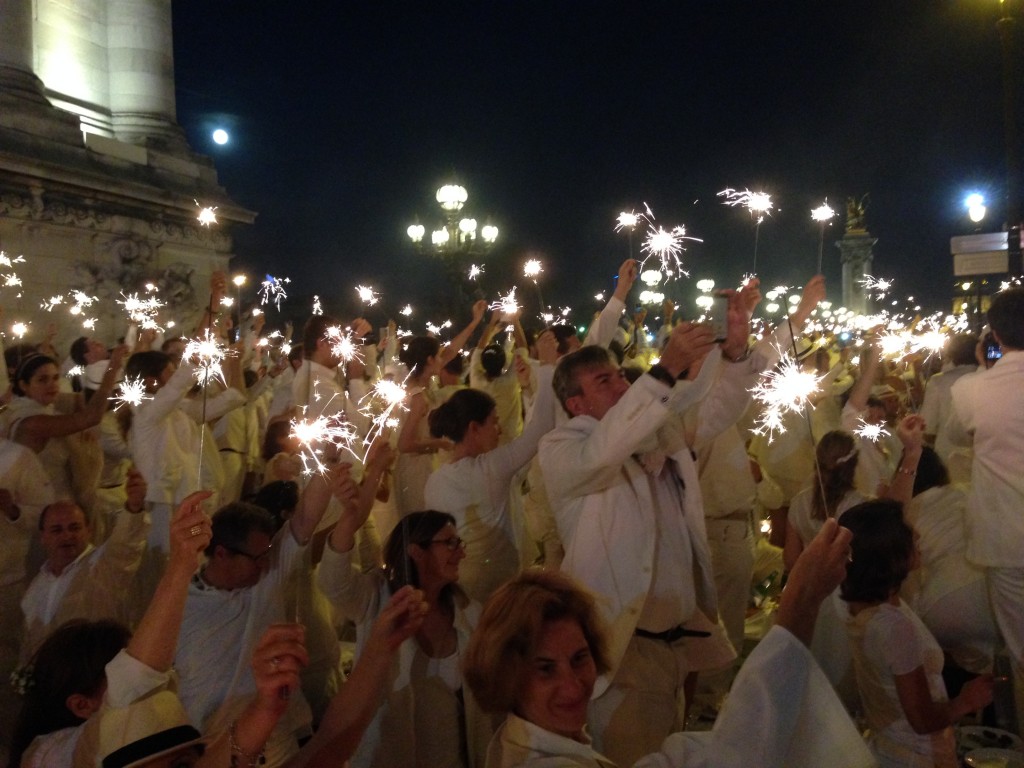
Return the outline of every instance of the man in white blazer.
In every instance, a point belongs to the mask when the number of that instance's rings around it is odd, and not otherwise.
[[[690,670],[727,663],[734,653],[718,627],[717,603],[692,445],[734,423],[747,405],[760,366],[750,365],[748,341],[750,314],[759,297],[756,281],[730,296],[728,333],[718,348],[710,328],[683,322],[671,332],[658,364],[630,387],[603,347],[585,347],[561,359],[554,377],[555,392],[571,419],[543,438],[538,454],[566,553],[562,568],[599,595],[610,627],[610,670],[596,684],[589,717],[596,748],[618,765],[631,765],[641,756],[657,749],[665,737],[682,726],[683,684]],[[678,380],[699,367],[700,373],[689,381]],[[692,640],[712,633],[710,640]]]

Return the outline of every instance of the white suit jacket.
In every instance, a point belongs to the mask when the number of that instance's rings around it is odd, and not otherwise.
[[[697,471],[690,448],[697,435],[706,440],[735,421],[744,410],[755,375],[749,365],[722,363],[719,355],[710,355],[695,382],[678,382],[672,389],[650,376],[642,376],[600,420],[578,415],[543,438],[539,449],[540,463],[565,551],[562,568],[601,598],[610,627],[609,660],[612,668],[598,680],[594,694],[600,696],[614,677],[644,606],[651,583],[655,548],[655,512],[648,478],[632,454],[657,446],[665,452],[684,487],[681,522],[693,549],[694,583],[698,610],[717,623],[717,604]],[[690,428],[684,427],[681,413],[700,402],[697,420],[687,418]]]

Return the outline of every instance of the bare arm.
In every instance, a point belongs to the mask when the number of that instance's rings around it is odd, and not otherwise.
[[[972,679],[964,687],[959,696],[948,702],[937,702],[932,700],[924,667],[920,666],[906,674],[893,676],[899,701],[909,723],[916,733],[925,734],[941,730],[955,723],[966,714],[981,709],[992,701],[992,677],[987,675]]]
[[[901,502],[905,511],[913,496],[913,490],[918,463],[920,459],[924,440],[925,426],[924,419],[918,415],[909,415],[902,420],[897,430],[897,434],[904,448],[900,463],[889,484],[883,496]]]
[[[482,320],[487,304],[485,300],[479,300],[473,305],[472,312],[472,320],[452,340],[450,344],[441,349],[439,356],[441,365],[445,365],[452,360],[457,352],[461,351],[468,341],[473,332]]]
[[[860,375],[851,389],[847,404],[859,413],[866,409],[869,396],[879,364],[878,350],[872,343],[865,346],[861,354],[861,364]]]

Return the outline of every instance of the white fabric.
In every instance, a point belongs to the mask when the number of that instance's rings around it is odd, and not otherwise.
[[[289,526],[285,525],[273,540],[270,571],[254,586],[232,590],[220,590],[193,580],[189,590],[174,665],[179,675],[179,695],[193,725],[205,733],[222,728],[240,713],[256,689],[250,665],[252,654],[263,632],[273,623],[289,620],[284,601],[284,588],[292,570],[300,563],[304,548],[295,541]],[[297,749],[293,738],[308,734],[311,717],[309,708],[302,693],[294,690],[287,710],[275,729],[267,748],[268,764],[272,765]]]
[[[934,449],[945,464],[954,449],[970,447],[970,441],[960,439],[951,433],[948,424],[952,411],[952,387],[961,377],[975,372],[978,367],[974,364],[957,366],[932,376],[927,382],[924,399],[920,412],[926,423],[925,429],[926,433],[935,435]]]
[[[524,427],[522,394],[515,367],[514,357],[508,360],[505,370],[493,380],[488,379],[481,362],[482,349],[474,348],[471,353],[469,375],[470,386],[488,393],[495,401],[501,433],[500,442],[504,444],[520,435]],[[519,348],[514,351],[514,356],[526,358],[529,352],[524,348]],[[434,406],[441,404],[439,399]]]
[[[778,627],[772,629],[750,655],[737,677],[734,687],[711,732],[680,732],[667,737],[659,751],[637,760],[636,768],[774,768],[815,768],[826,765],[836,768],[866,768],[875,764],[862,739],[804,646],[785,630]],[[614,768],[614,764],[589,745],[560,736],[510,714],[491,742],[488,752],[487,768]]]
[[[1024,454],[1024,351],[1006,351],[990,370],[960,378],[952,388],[954,411],[962,426],[974,434],[974,455],[971,490],[968,500],[968,558],[981,566],[1024,567],[1024,548],[1019,545],[1024,539],[1024,475],[1021,458]]]
[[[460,565],[460,585],[473,600],[483,603],[497,587],[519,570],[524,538],[523,522],[510,505],[510,494],[519,492],[512,485],[513,478],[535,455],[539,441],[554,425],[553,411],[552,366],[543,366],[539,372],[538,406],[521,436],[486,453],[441,466],[428,477],[425,489],[426,507],[451,514],[455,517],[459,535],[466,541],[466,557]]]
[[[482,766],[484,752],[492,731],[490,720],[482,714],[467,686],[462,686],[464,703],[462,724],[451,720],[446,724],[449,731],[440,738],[435,734],[429,744],[424,742],[425,735],[416,726],[417,719],[424,715],[414,693],[426,672],[425,665],[415,663],[423,658],[413,638],[402,645],[392,669],[390,689],[350,761],[352,768],[407,766],[419,768],[436,768],[444,755],[432,753],[431,746],[448,744],[460,728],[465,732],[470,766]],[[371,633],[372,623],[383,609],[390,596],[381,569],[362,574],[352,563],[352,552],[338,553],[327,545],[317,575],[319,587],[338,611],[356,622],[356,660],[360,655]],[[454,624],[458,656],[464,653],[480,611],[479,604],[456,598]],[[452,698],[440,695],[442,704]],[[432,698],[442,692],[434,690]]]

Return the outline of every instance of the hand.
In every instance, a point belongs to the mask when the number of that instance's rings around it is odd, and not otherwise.
[[[367,475],[373,472],[386,470],[393,462],[397,454],[390,444],[389,438],[389,434],[381,433],[371,444],[366,454],[364,461]]]
[[[424,599],[423,592],[407,585],[394,594],[373,624],[370,638],[366,644],[366,648],[381,647],[393,652],[419,629],[428,610],[428,605]]]
[[[557,349],[558,345],[557,338],[552,330],[546,329],[540,333],[535,342],[535,346],[538,360],[543,364],[547,364],[554,365],[557,361],[558,357],[558,353]]]
[[[904,448],[908,450],[915,450],[919,451],[923,445],[926,425],[924,418],[920,415],[912,414],[903,418],[897,428],[897,435]]]
[[[482,319],[488,307],[488,303],[482,299],[475,302],[472,308],[472,320],[474,324],[478,324]]]
[[[675,309],[675,303],[670,299],[664,299],[662,306],[662,312],[663,324],[671,327]]]
[[[513,366],[516,374],[517,380],[521,388],[528,388],[530,383],[530,376],[531,372],[529,364],[518,354],[513,356]]]
[[[641,326],[644,322],[646,318],[647,314],[647,310],[642,308],[639,311],[635,312],[633,318],[634,322],[637,327]]]
[[[263,328],[265,324],[266,320],[266,316],[262,314],[252,317],[252,329],[255,335],[259,335]]]
[[[126,484],[126,493],[127,499],[125,505],[126,509],[132,513],[138,513],[144,510],[147,490],[147,484],[141,473],[133,466],[128,469]]]
[[[365,318],[356,318],[351,324],[350,328],[353,334],[357,338],[361,338],[372,332],[372,326]]]
[[[111,351],[108,366],[108,370],[119,371],[122,367],[124,362],[129,353],[129,349],[125,344],[115,346]]]
[[[222,300],[225,296],[227,291],[227,278],[223,271],[217,270],[212,273],[210,280],[211,304],[213,312],[217,312],[221,306]]]
[[[637,276],[637,264],[635,260],[631,258],[624,261],[620,266],[618,272],[618,279],[614,293],[614,297],[624,301],[636,280]]]
[[[993,676],[989,674],[984,674],[965,683],[956,699],[958,707],[966,712],[974,712],[982,709],[993,701]]]
[[[681,322],[673,330],[666,343],[660,359],[660,365],[676,378],[698,361],[704,359],[714,346],[714,334],[708,327],[687,322]]]
[[[271,624],[263,634],[253,653],[251,666],[257,690],[257,706],[280,716],[287,709],[291,692],[297,690],[301,686],[300,673],[310,660],[305,645],[305,629],[301,624]]]
[[[805,286],[796,310],[790,316],[795,333],[800,333],[811,313],[825,297],[825,280],[823,275],[816,275],[810,279]]]
[[[211,491],[198,491],[189,495],[179,504],[170,521],[170,550],[169,563],[181,567],[183,571],[191,576],[199,567],[201,554],[208,546],[212,537],[211,519],[202,508],[202,502],[213,495]]]
[[[801,601],[807,610],[816,609],[820,602],[833,592],[845,578],[847,565],[851,556],[852,533],[838,524],[835,519],[829,518],[824,523],[820,531],[801,553],[790,573],[785,594],[792,589],[797,600]]]

